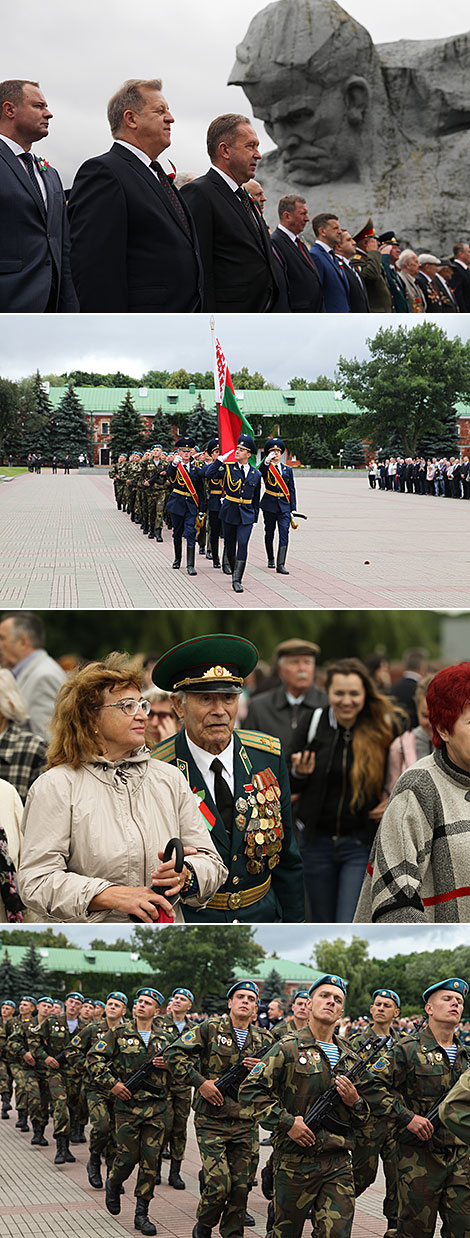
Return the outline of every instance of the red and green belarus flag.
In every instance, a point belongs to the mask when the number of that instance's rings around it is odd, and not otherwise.
[[[219,340],[215,337],[215,360],[214,375],[220,446],[220,454],[231,453],[228,457],[229,462],[235,460],[235,450],[240,433],[246,433],[254,438],[254,430],[239,408],[235,395],[229,370]]]

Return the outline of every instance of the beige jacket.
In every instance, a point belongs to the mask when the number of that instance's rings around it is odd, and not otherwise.
[[[151,884],[151,874],[158,865],[158,853],[172,836],[180,837],[184,845],[197,847],[199,854],[190,858],[198,880],[199,893],[186,901],[193,906],[203,907],[227,878],[227,871],[213,843],[196,801],[183,775],[174,767],[150,760],[148,750],[142,749],[125,760],[109,764],[101,759],[75,770],[65,765],[48,770],[36,780],[28,793],[22,825],[24,835],[21,861],[18,873],[19,890],[25,904],[41,921],[126,921],[126,915],[112,911],[86,912],[93,897],[112,885],[140,886]],[[175,907],[175,923],[184,922],[180,902]]]
[[[20,828],[22,813],[22,802],[15,788],[7,781],[0,778],[0,820],[5,833],[9,857],[13,865],[17,870],[19,860],[21,837]],[[6,915],[3,901],[0,897],[0,923],[6,922]]]

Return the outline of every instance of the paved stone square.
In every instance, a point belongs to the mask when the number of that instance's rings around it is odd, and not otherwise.
[[[39,475],[26,473],[0,486],[0,594],[2,607],[37,609],[135,609],[255,609],[468,608],[470,581],[470,502],[371,491],[365,479],[351,474],[298,478],[298,508],[308,516],[291,535],[287,578],[267,569],[261,516],[251,538],[243,594],[234,594],[230,579],[203,557],[196,555],[197,578],[188,577],[185,570],[172,571],[173,549],[169,531],[164,529],[164,545],[151,541],[115,506],[112,485],[106,474],[98,470],[65,476],[44,471]]]

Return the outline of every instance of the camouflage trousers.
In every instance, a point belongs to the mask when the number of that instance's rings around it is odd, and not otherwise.
[[[372,1127],[368,1124],[358,1134],[356,1130],[356,1142],[353,1154],[353,1172],[356,1198],[375,1182],[378,1170],[379,1156],[382,1160],[386,1186],[386,1191],[383,1207],[383,1212],[389,1223],[389,1228],[396,1228],[397,1208],[397,1143],[393,1135],[384,1136],[379,1144],[374,1141]]]
[[[53,1128],[54,1138],[60,1135],[70,1136],[71,1128],[71,1113],[77,1121],[79,1117],[80,1079],[72,1075],[63,1075],[59,1070],[47,1069],[47,1082],[53,1107]]]
[[[123,1185],[138,1163],[139,1167],[134,1195],[148,1202],[153,1198],[158,1160],[163,1147],[165,1130],[165,1119],[164,1110],[160,1111],[151,1100],[128,1104],[125,1111],[120,1109],[116,1111],[116,1152],[109,1179],[116,1185]]]
[[[12,1073],[15,1085],[15,1104],[17,1110],[21,1110],[28,1111],[28,1071],[26,1066],[19,1066],[15,1064],[12,1068]]]
[[[27,1080],[27,1111],[32,1121],[37,1121],[46,1126],[49,1119],[49,1091],[46,1076],[44,1072],[40,1073],[34,1070],[29,1070]]]
[[[105,1152],[107,1165],[111,1166],[116,1153],[114,1097],[110,1096],[106,1097],[100,1093],[88,1090],[87,1097],[89,1119],[91,1126],[89,1137],[90,1153],[100,1155]]]
[[[398,1178],[398,1216],[397,1233],[403,1238],[433,1238],[438,1212],[442,1220],[442,1238],[467,1238],[470,1234],[470,1154],[464,1146],[437,1149],[427,1144],[420,1143],[416,1148],[408,1145],[399,1148],[397,1168]]]
[[[197,1220],[213,1229],[218,1223],[222,1238],[243,1238],[243,1224],[248,1195],[253,1179],[253,1132],[249,1123],[233,1121],[229,1124],[196,1120],[196,1131],[204,1176],[204,1185],[197,1211]]]
[[[165,1122],[165,1142],[169,1142],[172,1159],[182,1161],[185,1153],[187,1130],[187,1125],[191,1104],[191,1097],[192,1091],[191,1087],[180,1087],[174,1089],[170,1089],[166,1097]]]
[[[150,492],[148,500],[148,521],[150,530],[162,529],[166,497],[167,497],[166,490],[155,490]]]
[[[13,1080],[12,1073],[9,1066],[5,1061],[1,1060],[0,1063],[0,1095],[8,1093],[9,1097],[11,1097],[13,1086]]]
[[[302,1159],[298,1156],[283,1156],[279,1153],[274,1154],[274,1224],[271,1238],[301,1238],[304,1222],[311,1216],[315,1238],[350,1238],[354,1215],[355,1201],[354,1185],[351,1159],[348,1153],[339,1152],[332,1155],[325,1153],[315,1159],[306,1156]]]

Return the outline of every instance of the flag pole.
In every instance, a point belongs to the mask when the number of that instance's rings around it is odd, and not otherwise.
[[[220,412],[220,401],[219,397],[220,393],[220,388],[218,380],[217,368],[216,351],[215,326],[215,316],[211,314],[210,321],[210,327],[212,339],[214,363],[214,380],[216,403],[217,424],[218,430],[219,448],[220,452],[222,450],[221,437]]]

